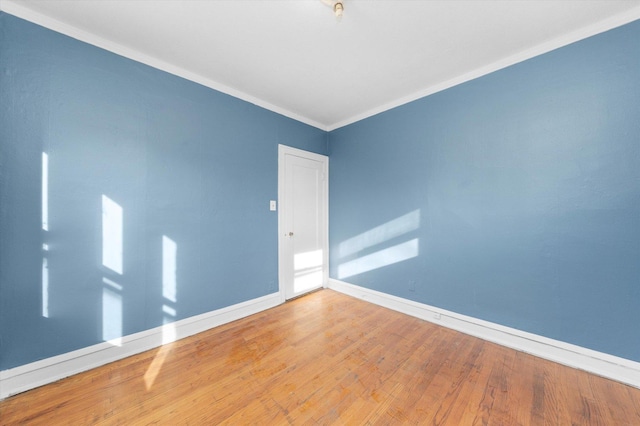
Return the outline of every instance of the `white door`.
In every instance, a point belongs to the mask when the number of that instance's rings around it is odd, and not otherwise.
[[[327,285],[328,273],[328,157],[279,144],[279,159],[278,163],[279,175],[278,183],[279,213],[279,266],[280,292],[286,300]]]

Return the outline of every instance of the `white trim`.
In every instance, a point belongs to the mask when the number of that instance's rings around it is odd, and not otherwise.
[[[329,242],[328,238],[329,220],[329,158],[328,156],[307,151],[280,144],[278,146],[278,222],[278,263],[279,291],[282,301],[286,301],[286,296],[284,284],[285,281],[283,272],[286,266],[284,265],[285,253],[284,245],[286,240],[282,238],[287,231],[284,227],[284,215],[283,213],[285,205],[284,199],[285,191],[285,154],[293,155],[312,160],[317,161],[323,164],[323,182],[324,200],[322,207],[324,211],[323,236],[323,289],[328,287],[329,274],[328,270],[329,260]]]
[[[114,346],[106,342],[27,364],[7,370],[0,371],[0,400],[8,397],[61,379],[82,372],[119,360],[210,329],[257,313],[276,306],[282,303],[278,293],[268,295],[188,318],[169,324],[123,337],[121,346]],[[167,335],[172,336],[168,340]]]
[[[619,14],[615,15],[604,20],[563,35],[549,41],[530,48],[453,78],[384,104],[377,107],[327,126],[327,131],[331,131],[403,105],[433,94],[497,71],[579,41],[640,19],[640,6]]]
[[[391,295],[329,278],[329,288],[356,298],[434,323],[467,334],[552,361],[624,383],[640,389],[640,363],[582,347],[504,326]]]
[[[10,0],[0,0],[0,10],[20,18],[92,45],[96,46],[124,57],[197,83],[220,92],[245,101],[284,116],[320,129],[326,131],[327,126],[309,118],[275,105],[249,94],[190,71],[181,67],[96,35],[89,32],[34,11],[22,5]]]
[[[200,84],[274,112],[325,131],[331,131],[416,100],[488,74],[545,53],[640,19],[640,6],[564,35],[461,75],[384,104],[343,120],[327,125],[280,107],[241,91],[187,70],[183,68],[98,36],[34,11],[13,0],[0,0],[0,10],[50,29],[125,57]]]

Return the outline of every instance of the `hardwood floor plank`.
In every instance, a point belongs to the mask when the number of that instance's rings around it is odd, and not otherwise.
[[[616,386],[611,385],[615,383],[601,377],[591,375],[585,372],[581,372],[582,379],[581,382],[582,386],[588,386],[592,390],[593,398],[599,405],[605,424],[635,424],[640,425],[640,410],[633,410],[633,404],[620,404],[620,402],[625,400],[625,395],[627,395],[627,389],[633,389]],[[638,403],[640,403],[640,398],[638,398]]]
[[[549,425],[640,425],[640,390],[544,360],[447,329],[328,290],[322,290],[261,313],[7,399],[0,403],[0,424],[7,425],[229,424],[309,425],[324,424]]]
[[[485,398],[485,390],[489,389],[488,383],[492,368],[492,363],[491,354],[487,355],[487,351],[491,351],[492,347],[487,342],[483,342],[480,352],[474,363],[469,375],[468,380],[462,384],[463,388],[458,399],[460,401],[464,400],[464,403],[458,403],[456,408],[460,412],[459,423],[472,425],[475,424],[488,424],[490,408],[482,405]]]
[[[473,367],[473,363],[477,357],[483,342],[478,339],[468,339],[464,336],[454,343],[455,350],[445,362],[444,366],[440,369],[425,394],[429,399],[421,400],[417,403],[425,408],[428,415],[420,420],[431,424],[457,424],[455,413],[457,407],[467,402],[457,400],[463,384],[467,379]]]
[[[545,416],[545,409],[552,411],[552,407],[547,408],[545,396],[545,383],[544,362],[536,363],[532,357],[528,356],[524,358],[524,365],[529,367],[532,380],[530,391],[532,391],[532,403],[530,411],[531,417],[531,424],[538,425],[549,424],[545,421],[545,417],[549,417],[550,415]]]

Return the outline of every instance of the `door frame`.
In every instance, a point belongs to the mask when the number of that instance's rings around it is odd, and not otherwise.
[[[278,146],[278,253],[278,286],[281,302],[286,300],[284,281],[284,267],[285,263],[284,259],[286,238],[285,233],[290,231],[285,229],[284,219],[285,175],[285,155],[292,155],[320,162],[323,164],[323,177],[322,182],[324,195],[324,199],[320,207],[323,211],[322,235],[323,253],[323,269],[322,288],[327,288],[328,284],[329,268],[329,247],[328,234],[329,210],[328,206],[329,200],[329,157],[327,156],[280,144]]]

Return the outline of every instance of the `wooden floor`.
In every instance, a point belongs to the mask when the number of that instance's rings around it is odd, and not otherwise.
[[[206,424],[321,424],[540,425],[640,425],[640,390],[496,345],[328,290],[322,290],[262,313],[214,329],[180,341],[10,398],[0,403],[0,424],[84,425],[89,424]]]

